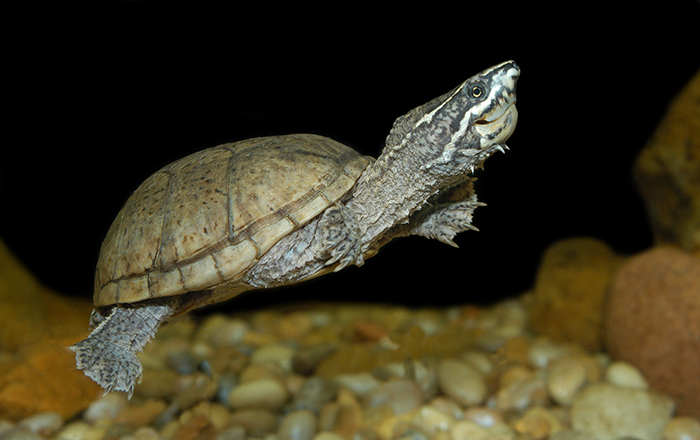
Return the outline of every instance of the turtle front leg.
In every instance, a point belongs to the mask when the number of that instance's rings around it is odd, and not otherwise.
[[[75,352],[77,368],[83,370],[85,374],[96,382],[104,389],[106,394],[112,391],[125,391],[131,399],[135,385],[140,382],[143,369],[139,360],[136,355],[155,334],[158,328],[174,312],[171,307],[163,305],[150,305],[141,307],[127,308],[115,306],[105,319],[98,313],[93,313],[91,320],[95,323],[99,323],[93,332],[84,340],[68,348]]]
[[[485,205],[476,201],[474,196],[474,200],[467,200],[458,202],[432,205],[421,211],[415,222],[411,221],[412,227],[406,231],[408,235],[419,235],[427,238],[436,239],[451,246],[458,247],[454,242],[453,239],[458,233],[470,230],[478,231],[478,228],[472,225],[472,215],[476,207]]]
[[[339,264],[333,270],[337,272],[350,264],[363,265],[364,261],[361,250],[361,245],[360,236],[361,232],[358,224],[352,212],[344,206],[340,205],[336,205],[329,208],[320,219],[317,231],[317,241],[320,255],[329,255],[330,257],[325,262],[325,266],[329,266],[338,262]]]
[[[473,212],[476,208],[485,204],[477,201],[476,195],[473,190],[473,179],[468,178],[442,191],[433,197],[418,211],[410,217],[408,223],[398,226],[384,239],[389,240],[398,236],[417,235],[438,240],[452,246],[457,247],[453,240],[456,234],[469,230],[479,230],[471,224]]]

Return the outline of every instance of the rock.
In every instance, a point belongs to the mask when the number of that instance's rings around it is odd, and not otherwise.
[[[574,342],[593,352],[601,349],[600,324],[605,294],[613,273],[620,260],[606,244],[592,238],[571,238],[555,243],[546,250],[539,268],[536,279],[532,308],[531,326],[537,332],[558,341]]]
[[[700,70],[679,94],[672,104],[647,145],[638,157],[634,167],[634,176],[637,187],[641,193],[647,210],[655,239],[660,243],[673,243],[689,251],[700,251],[700,186],[697,181],[700,174]]]
[[[16,427],[2,433],[1,440],[43,440],[43,437],[31,431],[26,428],[20,427]]]
[[[445,359],[440,364],[438,368],[438,379],[440,388],[445,392],[445,394],[464,406],[474,406],[480,404],[486,396],[487,388],[485,379],[478,370],[471,366],[461,362],[451,359]]]
[[[61,430],[55,437],[55,439],[60,440],[77,440],[85,438],[85,433],[91,429],[91,425],[83,421],[74,421],[64,426]]]
[[[440,431],[448,431],[454,424],[457,420],[453,415],[442,411],[433,405],[426,405],[419,408],[419,410],[414,412],[410,424],[421,431],[433,436]]]
[[[265,432],[274,432],[277,427],[277,418],[275,414],[267,410],[253,409],[243,409],[232,413],[229,420],[230,426],[234,427],[238,426],[244,428],[247,433],[254,434]]]
[[[213,440],[216,434],[214,427],[206,416],[202,414],[198,414],[183,423],[175,433],[173,437],[174,439],[183,440]]]
[[[623,437],[627,436],[641,440],[661,440],[664,427],[669,421],[674,409],[673,401],[667,397],[650,392],[617,387],[609,384],[601,383],[591,385],[578,394],[574,400],[571,413],[571,425],[574,430],[586,433],[604,440]]]
[[[324,359],[337,350],[337,344],[333,343],[321,343],[308,347],[302,348],[296,351],[292,359],[292,368],[297,373],[305,375],[310,375],[314,373],[317,367]]]
[[[285,416],[280,424],[277,433],[279,440],[312,440],[316,432],[316,427],[317,423],[315,414],[308,410],[298,410],[290,413]]]
[[[594,437],[587,433],[583,433],[575,431],[567,430],[560,430],[553,434],[550,438],[550,440],[599,440],[598,438]]]
[[[334,383],[344,387],[351,391],[358,396],[366,396],[380,385],[380,381],[369,372],[361,372],[363,373],[349,374],[339,374],[334,379]]]
[[[311,330],[315,326],[312,319],[307,313],[297,312],[284,315],[277,323],[276,333],[284,340],[299,340]]]
[[[240,384],[231,391],[228,402],[234,408],[254,408],[272,410],[276,410],[282,407],[286,401],[288,397],[287,391],[280,382],[274,379],[260,379]]]
[[[548,438],[554,433],[562,429],[561,422],[550,412],[547,409],[535,407],[528,410],[523,417],[519,418],[514,424],[514,428],[521,436],[538,440],[543,440]]]
[[[321,432],[314,437],[313,440],[344,440],[344,437],[334,433],[326,431],[322,432]]]
[[[71,418],[89,405],[90,401],[99,395],[99,387],[75,368],[74,356],[64,348],[87,336],[88,322],[92,307],[91,302],[64,297],[42,286],[19,262],[0,240],[0,323],[0,350],[9,353],[0,370],[0,417],[16,421],[39,412],[56,412],[66,419]]]
[[[496,425],[504,423],[502,414],[496,411],[486,408],[476,407],[478,408],[469,408],[464,413],[464,419],[471,421],[484,428],[491,428]]]
[[[126,395],[122,393],[110,393],[97,400],[93,401],[83,413],[83,419],[95,425],[99,420],[112,420],[116,418],[120,411],[126,407],[127,403]]]
[[[497,409],[504,412],[509,411],[514,411],[523,412],[527,409],[534,406],[543,406],[549,401],[550,397],[547,392],[545,380],[538,375],[522,367],[512,367],[501,375],[501,385],[496,394],[495,404]]]
[[[663,440],[700,440],[700,421],[694,418],[686,417],[678,417],[671,420],[664,429],[663,434]]]
[[[291,347],[281,344],[270,344],[261,347],[252,354],[250,358],[250,363],[253,364],[262,365],[273,364],[279,366],[284,371],[289,373],[292,369],[292,361],[295,351]]]
[[[338,389],[336,384],[320,377],[312,377],[305,380],[299,390],[295,395],[290,407],[295,410],[308,409],[317,414],[323,405],[331,401],[336,397]]]
[[[22,419],[18,424],[18,426],[28,429],[32,432],[40,435],[43,437],[50,437],[63,426],[63,419],[60,414],[53,412],[44,412]]]
[[[700,259],[670,246],[662,246],[635,256],[619,268],[611,285],[605,313],[604,333],[607,349],[612,357],[632,364],[639,369],[651,387],[672,396],[676,402],[679,415],[700,416],[700,346],[697,340],[700,330]]]
[[[32,275],[10,252],[0,239],[0,312],[0,350],[15,352],[32,344],[50,341],[55,343],[61,340],[69,343],[81,339],[87,335],[89,317],[92,309],[91,301],[76,299],[64,297],[41,285]]]
[[[66,419],[70,419],[85,408],[101,394],[99,387],[76,368],[74,355],[64,348],[71,342],[63,340],[55,344],[47,342],[30,346],[19,355],[17,360],[2,366],[6,368],[0,375],[0,418],[16,420],[41,412],[56,412]]]
[[[488,429],[480,426],[473,422],[469,421],[461,421],[454,424],[451,430],[451,438],[454,440],[468,440],[475,439],[488,438]]]
[[[382,384],[371,393],[366,400],[368,407],[373,408],[381,406],[385,406],[391,409],[395,415],[400,415],[414,411],[422,405],[422,398],[421,391],[415,383],[409,380],[393,380]]]
[[[605,375],[607,383],[625,388],[644,390],[648,389],[649,387],[646,381],[637,368],[625,362],[615,362],[608,367]]]
[[[557,403],[563,406],[570,406],[575,396],[584,386],[588,381],[587,365],[581,356],[571,356],[558,359],[551,363],[548,370],[546,381],[548,391],[553,400]]]
[[[245,336],[250,330],[248,324],[240,320],[233,320],[221,314],[213,314],[206,319],[200,327],[196,336],[196,340],[204,341],[216,347],[232,347],[241,343]]]
[[[166,410],[167,404],[162,400],[147,400],[140,404],[132,404],[127,406],[122,410],[118,414],[115,418],[115,422],[124,425],[135,427],[145,426],[151,423],[162,413]]]

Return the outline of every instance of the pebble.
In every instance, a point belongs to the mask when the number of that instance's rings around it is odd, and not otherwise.
[[[11,429],[4,432],[0,438],[3,440],[41,440],[44,438],[38,434],[33,432],[26,428],[20,427],[16,427]]]
[[[263,365],[272,364],[279,366],[285,372],[292,372],[292,359],[295,353],[295,350],[288,346],[280,344],[271,344],[261,347],[252,354],[250,358],[250,363],[253,364]]]
[[[52,435],[60,429],[63,425],[63,418],[58,413],[52,412],[44,412],[22,419],[18,424],[19,427],[25,428],[32,432],[44,437],[47,437]]]
[[[535,375],[531,374],[508,382],[507,385],[501,387],[496,394],[494,407],[501,411],[514,411],[523,412],[528,408],[534,406],[544,406],[551,396],[547,392],[545,380]]]
[[[197,369],[198,360],[187,350],[178,350],[167,353],[167,365],[178,373],[178,374],[185,375],[194,373]]]
[[[554,415],[544,408],[535,407],[528,410],[525,415],[516,421],[514,425],[515,431],[521,435],[526,435],[536,440],[544,440],[562,428],[560,421]]]
[[[299,410],[290,413],[285,416],[279,426],[277,433],[279,440],[312,440],[316,433],[317,425],[316,417],[312,411],[308,410]]]
[[[571,353],[571,349],[569,347],[554,343],[546,339],[539,339],[531,344],[528,353],[529,362],[534,366],[538,368],[546,368],[549,364],[549,363],[555,359],[563,357]]]
[[[674,410],[674,404],[670,398],[657,394],[644,391],[618,387],[610,384],[598,383],[589,386],[576,396],[571,409],[571,425],[574,430],[588,433],[603,439],[628,436],[643,440],[657,440],[661,438],[664,428],[669,421]]]
[[[120,411],[118,415],[114,418],[115,422],[129,426],[136,427],[148,425],[154,421],[156,417],[165,411],[168,406],[164,400],[147,400],[139,404],[135,404],[127,406]]]
[[[76,421],[68,424],[63,427],[58,433],[55,437],[58,440],[80,440],[85,439],[85,433],[91,429],[91,424],[84,421]]]
[[[204,340],[214,346],[236,346],[241,343],[246,335],[250,330],[250,326],[241,320],[232,319],[220,314],[214,314],[207,318],[200,327],[195,338],[199,340]]]
[[[332,432],[326,431],[317,434],[313,439],[314,440],[345,440],[344,438],[337,434]]]
[[[433,405],[424,405],[416,412],[411,420],[411,424],[416,427],[432,436],[439,431],[448,431],[457,420],[453,415],[442,411]]]
[[[274,432],[277,428],[277,416],[272,412],[267,410],[255,409],[244,409],[242,410],[234,411],[229,418],[229,422],[230,426],[235,426],[242,427],[248,433]]]
[[[380,385],[367,397],[366,402],[368,407],[373,408],[384,406],[391,409],[396,416],[411,412],[419,408],[422,403],[422,395],[420,390],[416,384],[412,381],[403,379],[405,380],[393,380]]]
[[[587,382],[588,375],[586,369],[586,365],[581,361],[580,357],[572,356],[555,359],[549,367],[546,382],[548,391],[553,400],[559,404],[565,406],[571,405],[575,396],[583,387]]]
[[[474,406],[479,404],[485,399],[487,388],[486,383],[484,378],[478,370],[471,366],[461,362],[451,359],[445,359],[440,364],[438,368],[438,379],[440,387],[447,395],[462,405],[467,406]]]
[[[360,372],[362,373],[346,374],[342,374],[336,375],[333,379],[335,383],[348,389],[358,396],[362,397],[369,394],[380,385],[380,381],[369,372]]]
[[[278,380],[272,379],[260,379],[240,384],[233,389],[230,394],[228,400],[229,405],[234,408],[257,408],[271,410],[276,410],[282,407],[286,401],[288,397],[286,389]]]
[[[452,440],[463,440],[484,439],[488,438],[489,430],[471,421],[461,421],[454,424],[451,429],[450,432]]]
[[[93,424],[98,422],[100,420],[113,420],[118,414],[127,404],[126,396],[122,393],[110,393],[95,401],[87,408],[83,414],[83,419],[88,422]]]
[[[132,436],[137,440],[161,440],[161,437],[156,430],[150,427],[146,426],[137,429]],[[124,437],[121,438],[124,439]]]
[[[290,408],[299,410],[302,409],[308,409],[317,414],[323,405],[331,401],[336,397],[338,388],[336,384],[320,377],[312,377],[305,380],[298,392],[294,396]]]
[[[467,409],[464,413],[464,419],[471,421],[484,428],[491,428],[504,422],[502,415],[498,412],[491,409],[476,407]]]
[[[688,417],[678,417],[672,419],[665,427],[663,433],[663,440],[700,440],[700,421],[694,418]]]
[[[292,358],[292,367],[294,371],[300,374],[309,375],[313,374],[319,364],[330,355],[337,350],[337,345],[333,343],[321,343],[315,345],[297,350]]]
[[[633,366],[625,362],[613,362],[608,368],[606,372],[605,379],[610,384],[625,388],[641,390],[647,390],[649,386],[640,371]]]
[[[466,307],[445,310],[411,311],[403,308],[324,306],[286,313],[278,311],[247,312],[239,318],[219,314],[206,317],[198,326],[195,319],[182,329],[173,328],[160,334],[144,355],[144,376],[131,401],[122,393],[112,393],[91,403],[78,418],[65,425],[56,415],[38,414],[15,423],[0,419],[0,438],[28,439],[91,440],[118,438],[129,440],[200,439],[213,440],[277,439],[282,440],[488,440],[598,440],[633,438],[640,440],[700,440],[700,421],[672,416],[673,402],[652,391],[638,370],[629,364],[611,361],[605,353],[590,353],[570,343],[557,343],[531,335],[524,324],[524,307],[512,301],[490,309]],[[342,360],[352,368],[323,371],[329,358],[343,351],[352,355]],[[455,333],[473,331],[479,335],[472,345],[450,345]],[[198,367],[203,361],[210,366],[207,374]]]

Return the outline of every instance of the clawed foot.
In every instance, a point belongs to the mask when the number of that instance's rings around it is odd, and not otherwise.
[[[435,239],[454,247],[459,247],[454,243],[453,239],[458,233],[470,230],[478,231],[478,228],[472,225],[472,215],[476,207],[485,205],[483,203],[477,202],[475,197],[458,202],[435,205],[421,213],[422,215],[417,219],[415,227],[411,232],[413,234]]]
[[[350,264],[354,264],[361,266],[364,262],[360,245],[360,230],[358,225],[352,214],[346,208],[339,206],[335,206],[328,209],[320,220],[317,231],[318,236],[317,239],[321,246],[322,252],[329,254],[329,259],[325,262],[325,266],[329,266],[339,262],[338,266],[333,270],[337,272]]]
[[[105,390],[104,395],[112,391],[122,391],[127,393],[130,399],[135,385],[140,383],[143,369],[138,357],[129,348],[116,346],[101,339],[92,336],[68,348],[76,353],[76,364],[79,369],[101,386]]]
[[[136,355],[155,334],[160,324],[172,314],[172,308],[164,305],[145,305],[141,307],[127,308],[115,306],[107,317],[103,317],[98,311],[92,312],[91,323],[97,327],[86,339],[68,348],[76,353],[76,366],[104,389],[106,394],[112,391],[124,391],[130,399],[136,386],[141,380],[143,369],[140,361]]]

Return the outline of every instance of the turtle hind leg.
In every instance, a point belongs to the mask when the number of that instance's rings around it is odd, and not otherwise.
[[[172,308],[161,305],[150,305],[141,307],[130,308],[114,307],[110,315],[103,319],[92,333],[84,340],[68,348],[76,353],[76,364],[78,369],[83,370],[85,374],[96,382],[105,390],[105,394],[111,391],[125,391],[131,397],[134,387],[140,380],[143,369],[139,360],[136,355],[155,334],[160,324],[173,314]]]

